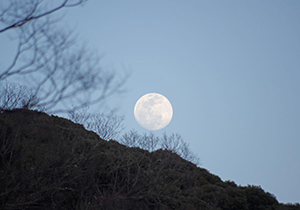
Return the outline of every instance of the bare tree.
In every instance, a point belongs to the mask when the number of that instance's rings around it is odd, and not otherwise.
[[[19,108],[31,109],[44,110],[43,107],[39,105],[39,100],[36,96],[33,90],[23,85],[12,83],[7,82],[0,84],[0,111],[5,110],[10,110],[14,109]]]
[[[90,119],[88,120],[87,121],[87,129],[95,131],[101,138],[108,140],[112,139],[116,139],[121,131],[124,129],[123,123],[124,117],[121,117],[117,116],[112,112],[108,114],[101,113],[90,115]]]
[[[176,153],[178,153],[179,152],[180,144],[182,140],[180,135],[178,134],[171,134],[169,137],[165,132],[160,140],[160,142],[161,148],[167,150],[172,151]]]
[[[189,147],[189,144],[184,141],[180,134],[171,134],[169,137],[165,132],[160,140],[162,150],[163,149],[165,149],[173,152],[177,154],[183,158],[184,159],[194,163],[194,164],[198,165],[200,164],[200,160],[198,156],[194,153],[192,151]]]
[[[148,133],[141,134],[143,135],[138,134],[138,132],[134,130],[132,130],[124,134],[123,135],[120,139],[119,142],[127,146],[132,147],[139,147],[142,149],[150,151],[155,151],[153,150],[158,149],[157,147],[159,142],[159,138],[152,133],[146,134]]]
[[[84,125],[89,119],[91,115],[88,111],[89,107],[88,106],[80,108],[74,107],[73,108],[69,110],[68,115],[69,113],[69,117],[73,122]]]
[[[165,149],[173,152],[177,154],[183,158],[184,159],[194,163],[197,165],[200,164],[200,160],[198,156],[194,153],[192,151],[189,147],[189,144],[184,141],[180,134],[171,134],[169,137],[165,132],[160,140],[162,150],[163,149]]]
[[[124,121],[124,117],[119,116],[115,115],[112,111],[108,114],[100,113],[93,114],[88,112],[89,107],[78,108],[74,107],[76,108],[72,108],[69,112],[69,118],[74,122],[84,125],[86,129],[91,130],[95,132],[102,138],[106,140],[115,139],[117,138],[120,133],[124,128],[123,121]]]
[[[177,154],[183,158],[184,159],[194,163],[194,164],[198,165],[200,164],[200,160],[198,156],[191,150],[188,143],[184,141],[180,134],[175,134],[167,135],[165,132],[160,138],[156,136],[152,133],[146,134],[148,133],[144,133],[143,135],[138,134],[138,132],[134,130],[131,130],[123,135],[120,139],[119,141],[120,143],[130,147],[139,147],[142,149],[148,150],[151,152],[155,150],[160,149],[167,150]]]
[[[50,110],[56,108],[55,112],[68,110],[71,107],[64,108],[57,108],[60,103],[64,107],[68,104],[74,104],[78,107],[82,107],[102,101],[107,97],[119,91],[127,77],[123,76],[117,79],[116,73],[112,71],[107,71],[99,66],[100,59],[95,53],[88,50],[85,46],[76,44],[76,38],[71,31],[65,28],[59,27],[59,18],[52,16],[59,14],[58,12],[70,7],[74,7],[83,4],[87,0],[62,0],[54,2],[45,0],[9,0],[0,2],[0,33],[11,35],[17,40],[17,47],[16,52],[10,63],[5,68],[0,70],[0,82],[8,79],[20,77],[35,90],[35,96],[39,97],[39,103]]]
[[[128,131],[130,132],[125,133],[119,141],[123,144],[129,147],[136,147],[140,146],[140,140],[141,136],[136,132],[138,131],[132,130]]]
[[[139,140],[139,145],[142,149],[149,150],[151,152],[158,148],[157,147],[159,142],[159,138],[156,136],[151,132],[152,133],[146,134],[148,133],[144,133],[144,134],[140,136]]]

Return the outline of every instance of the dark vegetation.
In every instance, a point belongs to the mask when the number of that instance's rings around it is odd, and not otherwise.
[[[230,181],[223,182],[220,178],[195,165],[198,159],[179,135],[164,136],[158,139],[155,135],[141,135],[132,130],[119,139],[125,146],[113,140],[107,141],[103,139],[115,138],[122,129],[122,120],[111,115],[86,115],[85,111],[81,112],[80,108],[102,102],[108,97],[119,92],[128,75],[119,76],[113,71],[101,68],[98,55],[76,42],[76,38],[67,27],[61,27],[58,23],[61,18],[58,12],[84,4],[88,0],[61,0],[57,1],[25,0],[8,0],[0,5],[0,34],[14,34],[16,46],[15,55],[0,71],[0,209],[68,209],[72,210],[115,209],[170,209],[191,210],[195,209],[220,210],[289,210],[300,209],[299,205],[286,205],[278,203],[275,197],[257,186],[241,187]],[[81,125],[68,120],[29,109],[44,111],[69,112],[74,121],[85,124],[85,127],[96,132],[88,131]],[[57,105],[76,105],[72,111],[68,106],[57,110]],[[10,82],[21,80],[30,87]]]
[[[66,10],[79,6],[83,6],[88,0],[0,0],[0,35],[11,40],[9,49],[14,54],[4,61],[0,60],[0,102],[3,106],[0,109],[7,109],[7,107],[19,107],[32,108],[38,105],[40,109],[46,110],[58,113],[69,111],[72,105],[81,108],[90,105],[102,103],[107,98],[115,94],[122,92],[122,88],[128,77],[128,73],[117,72],[113,69],[103,68],[100,64],[101,58],[96,51],[89,49],[86,44],[82,44],[82,41],[78,41],[76,33],[67,26],[60,24]],[[25,95],[27,100],[20,100],[20,97]],[[12,84],[13,81],[18,81],[20,84]],[[26,84],[25,90],[21,84]],[[6,51],[2,46],[0,50]]]
[[[0,209],[97,209],[182,209],[191,210],[195,209],[222,210],[291,210],[300,209],[300,204],[280,204],[274,196],[257,186],[251,186],[241,187],[230,181],[223,182],[219,177],[210,173],[205,168],[200,168],[168,150],[158,150],[151,152],[137,148],[129,148],[113,140],[107,141],[100,138],[96,133],[85,130],[83,126],[62,118],[51,116],[41,112],[18,109],[0,113],[0,203]]]

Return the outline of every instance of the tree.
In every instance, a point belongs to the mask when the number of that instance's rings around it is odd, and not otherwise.
[[[89,107],[88,106],[80,108],[74,107],[71,109],[70,109],[68,113],[69,115],[70,120],[71,120],[76,123],[84,125],[90,117],[90,113],[88,113],[88,111]]]
[[[146,134],[148,133],[144,133],[141,137],[140,146],[141,148],[151,151],[151,152],[155,150],[155,148],[156,150],[159,143],[159,138],[157,137],[152,133]]]
[[[103,101],[107,97],[119,91],[127,77],[123,76],[118,78],[115,72],[111,71],[107,71],[100,67],[99,63],[100,59],[95,52],[88,50],[85,46],[81,46],[76,43],[76,37],[70,30],[60,27],[57,16],[67,8],[78,6],[86,2],[86,0],[61,0],[57,2],[37,0],[8,0],[0,2],[0,34],[6,34],[14,37],[17,42],[16,52],[9,64],[0,70],[0,82],[13,79],[20,78],[34,90],[34,95],[39,98],[39,104],[50,110],[56,108],[56,112],[68,110],[67,104],[82,107]]]
[[[159,142],[159,138],[157,137],[152,133],[149,134],[145,133],[142,135],[138,134],[138,132],[134,130],[130,130],[130,131],[124,134],[123,135],[120,139],[119,141],[123,144],[130,147],[139,147],[142,149],[148,150],[151,152],[159,148],[157,148]]]
[[[189,148],[189,144],[183,140],[180,134],[174,134],[168,135],[165,133],[160,137],[158,137],[152,133],[146,133],[140,134],[135,130],[133,129],[128,132],[125,132],[119,139],[118,137],[120,133],[125,129],[123,123],[124,117],[116,116],[112,111],[110,114],[106,114],[102,113],[94,114],[88,112],[88,107],[78,109],[75,107],[69,111],[69,117],[73,122],[78,123],[84,125],[86,129],[96,132],[102,139],[109,140],[113,139],[126,146],[131,147],[138,147],[142,149],[147,150],[151,152],[160,149],[167,150],[177,154],[184,159],[198,165],[200,164],[200,160],[198,156]]]
[[[124,128],[123,122],[124,118],[116,115],[112,111],[108,114],[100,113],[93,114],[88,112],[88,107],[84,107],[79,109],[75,107],[69,111],[69,117],[73,122],[78,123],[84,125],[86,129],[91,130],[95,132],[103,139],[108,140],[117,138],[119,134]]]
[[[200,164],[200,160],[198,156],[194,153],[191,150],[188,143],[184,141],[180,134],[175,134],[167,135],[165,132],[161,138],[156,136],[152,133],[149,134],[145,133],[142,135],[138,134],[138,132],[134,130],[131,130],[123,135],[119,140],[120,143],[130,147],[139,147],[143,149],[147,150],[151,152],[155,150],[161,149],[170,151],[175,153],[182,157],[182,158],[191,162],[192,162],[197,165]]]
[[[194,163],[197,165],[200,164],[200,160],[198,156],[194,153],[192,151],[189,147],[189,144],[183,140],[183,139],[180,134],[174,134],[174,133],[168,136],[165,132],[160,140],[161,148],[164,149],[171,151],[177,154],[183,158],[184,159]]]
[[[122,138],[119,139],[120,143],[129,147],[138,147],[140,144],[140,140],[141,136],[136,132],[138,131],[132,130],[128,132],[124,134],[123,134]]]
[[[108,114],[100,113],[89,116],[91,116],[89,120],[87,122],[87,129],[95,131],[101,138],[108,140],[117,138],[119,134],[124,128],[123,123],[124,117],[121,117],[117,116],[112,112]]]
[[[43,107],[39,105],[39,100],[35,94],[33,90],[23,85],[12,83],[6,82],[2,84],[0,84],[0,111],[3,110],[10,110],[18,108],[33,109],[43,110]]]

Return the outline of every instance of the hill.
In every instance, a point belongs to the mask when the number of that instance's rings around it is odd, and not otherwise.
[[[172,209],[191,210],[195,209],[212,210],[292,210],[300,209],[299,205],[280,204],[274,196],[257,186],[238,186],[233,182],[228,181],[224,182],[217,176],[181,158],[170,151],[162,150],[151,152],[137,148],[130,148],[113,141],[105,141],[93,132],[85,130],[83,126],[72,122],[66,119],[48,115],[44,113],[27,110],[14,110],[0,113],[0,139],[1,147],[0,153],[1,157],[0,168],[0,209],[91,209],[156,209],[167,210]]]

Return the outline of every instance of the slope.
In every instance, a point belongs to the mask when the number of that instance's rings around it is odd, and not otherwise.
[[[275,209],[279,210],[290,209],[300,209],[300,205],[288,205],[280,204],[273,195],[256,186],[241,187],[232,182],[224,182],[217,176],[181,158],[177,155],[169,151],[158,150],[151,153],[138,148],[129,148],[114,141],[105,141],[93,132],[85,130],[83,126],[72,122],[66,119],[48,115],[44,113],[27,110],[12,110],[0,114],[0,141],[1,145],[0,180],[0,209],[121,209],[160,209],[164,210],[173,209],[191,210],[195,209],[214,210],[262,210]]]

